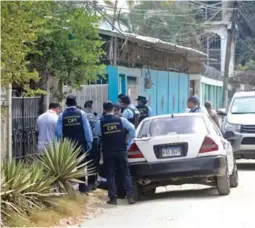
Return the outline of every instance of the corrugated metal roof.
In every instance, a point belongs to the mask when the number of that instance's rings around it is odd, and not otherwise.
[[[137,35],[132,33],[122,32],[121,33],[115,30],[103,29],[103,27],[99,28],[99,33],[111,36],[114,36],[123,38],[127,38],[132,41],[146,44],[149,46],[154,48],[163,50],[173,52],[187,56],[187,57],[198,58],[199,61],[201,57],[201,61],[207,58],[207,55],[204,53],[195,49],[178,45],[163,41],[159,39],[151,37]]]

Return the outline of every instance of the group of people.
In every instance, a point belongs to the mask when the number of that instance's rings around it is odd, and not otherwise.
[[[86,158],[93,162],[98,172],[100,156],[102,150],[103,161],[106,172],[108,193],[109,199],[108,204],[117,204],[117,191],[115,181],[117,173],[123,184],[126,194],[129,203],[134,205],[135,201],[132,180],[129,169],[127,158],[127,152],[135,136],[135,129],[143,119],[152,115],[152,110],[147,104],[146,97],[140,95],[137,99],[137,106],[132,105],[130,97],[123,94],[118,95],[118,103],[113,103],[109,101],[103,103],[103,112],[100,116],[93,111],[93,101],[90,100],[85,102],[84,109],[77,105],[76,97],[73,95],[68,95],[66,99],[66,108],[62,113],[60,104],[56,103],[51,103],[48,110],[43,114],[39,116],[37,120],[38,140],[38,153],[42,156],[47,147],[53,140],[58,139],[67,138],[75,142],[82,147],[81,154],[86,152],[90,155]],[[88,178],[87,184],[84,177],[82,183],[79,184],[79,191],[85,193],[96,188],[97,175]]]
[[[220,126],[220,122],[219,117],[217,113],[212,107],[212,105],[210,101],[206,101],[204,105],[205,109],[205,110],[202,109],[204,108],[200,106],[200,101],[198,96],[192,96],[188,98],[188,102],[187,103],[188,109],[187,111],[191,113],[202,112],[207,112],[211,118],[219,128]]]
[[[136,203],[135,202],[132,180],[129,169],[127,158],[127,152],[135,136],[135,129],[143,119],[152,116],[152,109],[148,106],[146,97],[142,96],[138,96],[137,101],[137,107],[131,103],[130,97],[123,94],[119,94],[117,103],[113,103],[109,101],[103,103],[103,113],[99,115],[93,111],[93,101],[90,100],[85,102],[84,109],[77,105],[76,97],[73,95],[68,95],[66,99],[66,108],[62,113],[60,104],[56,103],[51,103],[48,110],[43,114],[39,116],[37,120],[38,140],[38,153],[42,156],[47,147],[55,138],[59,139],[66,138],[76,142],[82,149],[81,154],[86,152],[90,155],[86,158],[91,160],[99,173],[99,159],[102,151],[103,161],[107,179],[107,186],[109,199],[108,204],[117,204],[117,200],[116,177],[119,178],[125,190],[127,198],[130,204]],[[85,193],[96,188],[97,180],[97,175],[88,178],[87,183],[83,177],[83,183],[79,183],[79,191]],[[190,113],[203,112],[198,96],[193,96],[188,99],[187,105]],[[213,110],[210,102],[206,102],[205,105],[206,110],[219,127],[219,123],[217,113]]]

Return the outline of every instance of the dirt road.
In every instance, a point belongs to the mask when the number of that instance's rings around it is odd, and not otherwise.
[[[254,227],[255,215],[255,163],[250,162],[246,164],[239,164],[239,175],[240,183],[238,188],[232,190],[229,196],[219,196],[216,189],[209,188],[196,185],[187,185],[175,187],[170,186],[156,189],[158,193],[154,197],[138,203],[134,205],[127,205],[126,200],[119,200],[119,205],[115,206],[103,205],[103,213],[96,218],[84,221],[80,226],[85,227],[166,227],[179,228],[190,227],[203,228],[244,227]]]

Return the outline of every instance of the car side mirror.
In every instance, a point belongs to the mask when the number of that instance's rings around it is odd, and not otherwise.
[[[227,114],[227,112],[225,108],[221,108],[223,109],[218,109],[217,112],[218,115],[221,116],[226,116]]]

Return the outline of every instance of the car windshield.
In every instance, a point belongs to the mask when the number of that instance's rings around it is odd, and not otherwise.
[[[139,138],[146,137],[160,136],[164,135],[177,134],[186,134],[197,133],[201,133],[208,134],[207,129],[204,122],[203,117],[199,116],[177,116],[175,117],[166,117],[155,119],[145,121],[141,127],[137,137]]]
[[[237,97],[233,102],[231,109],[231,113],[234,114],[249,114],[254,113],[255,115],[255,105],[252,104],[255,104],[255,96],[253,97]]]

